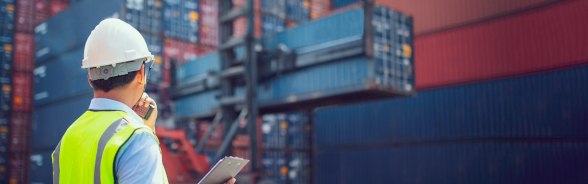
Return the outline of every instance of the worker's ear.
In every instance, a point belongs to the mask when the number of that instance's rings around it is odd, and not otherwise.
[[[143,64],[138,72],[136,76],[137,83],[138,81],[140,85],[144,85],[146,82],[144,78],[145,78],[145,65]]]
[[[92,88],[93,88],[89,75],[89,73],[87,76],[89,84]]]

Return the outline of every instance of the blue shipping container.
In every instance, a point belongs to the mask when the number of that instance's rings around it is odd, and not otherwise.
[[[11,69],[12,69],[13,57],[13,52],[14,48],[13,43],[13,34],[11,31],[5,30],[0,30],[0,70],[4,70],[7,71]]]
[[[0,72],[0,85],[2,89],[1,88],[0,95],[0,110],[6,112],[10,110],[11,108],[11,104],[12,100],[11,96],[12,92],[12,74],[4,71],[5,72]]]
[[[163,15],[164,19],[164,34],[165,36],[187,41],[195,43],[199,40],[198,38],[199,24],[199,13],[198,11],[199,7],[198,0],[164,0],[164,11]]]
[[[5,30],[13,30],[14,28],[15,15],[16,9],[15,4],[15,0],[1,0],[0,3],[0,29]]]
[[[267,114],[262,116],[262,123],[261,127],[262,139],[262,143],[263,147],[273,149],[278,148],[301,149],[306,149],[310,148],[311,142],[310,143],[311,127],[309,120],[309,114],[306,112],[291,112],[289,113]]]
[[[8,112],[0,112],[0,154],[5,153],[9,151],[9,144],[10,124],[9,126],[10,118],[9,120],[10,117]]]
[[[287,8],[287,19],[300,23],[302,23],[306,22],[310,20],[310,0],[286,0]]]
[[[286,28],[286,22],[278,17],[270,15],[263,15],[262,18],[262,22],[261,26],[262,34],[267,35],[265,34],[270,34],[284,31]]]
[[[288,180],[288,161],[287,154],[282,152],[276,151],[268,151],[263,153],[262,163],[264,171],[263,176],[264,179],[272,181],[278,184],[286,183]]]
[[[287,12],[286,4],[286,0],[261,0],[261,9],[264,14],[267,14],[279,17],[283,19],[284,18],[286,18],[286,10]]]
[[[588,66],[528,76],[434,90],[419,92],[418,97],[382,101],[353,105],[321,109],[315,112],[314,133],[317,148],[377,145],[437,141],[490,138],[587,138],[586,115],[588,111],[588,94],[584,92],[588,90]]]
[[[32,153],[30,157],[31,165],[30,167],[31,183],[38,184],[49,184],[53,183],[52,177],[53,177],[52,161],[52,157],[51,156],[53,152],[53,149],[49,149],[51,150],[40,151]]]
[[[8,155],[4,154],[0,154],[0,183],[8,183]]]
[[[46,150],[53,150],[61,139],[67,128],[83,114],[88,108],[93,95],[91,93],[80,97],[73,98],[54,104],[35,109],[33,116],[33,120],[31,138],[31,146],[33,151]]]
[[[351,4],[360,2],[360,0],[332,0],[332,8],[335,9],[343,7],[348,5],[352,5]]]
[[[210,90],[212,91],[207,91],[184,97],[179,99],[174,102],[174,112],[176,116],[180,117],[187,116],[185,117],[196,116],[204,116],[208,115],[211,116],[215,114],[219,109],[220,105],[216,97],[220,95],[220,90]]]
[[[380,148],[349,150],[327,150],[316,153],[314,172],[315,183],[405,183],[438,184],[471,183],[482,184],[499,183],[503,184],[534,183],[581,183],[588,180],[588,156],[588,142],[575,141],[529,142],[520,142],[489,141],[485,142],[459,143],[448,143],[436,145],[420,145],[392,148]]]
[[[144,0],[117,0],[111,1],[89,0],[85,0],[79,2],[56,15],[39,24],[35,28],[35,41],[36,47],[35,58],[35,62],[39,62],[48,60],[76,48],[83,48],[88,37],[91,32],[100,21],[107,18],[117,18],[124,20],[138,29],[145,28],[141,30],[151,34],[161,34],[161,23],[156,23],[161,20],[156,12],[162,4],[160,1]],[[142,27],[141,23],[148,24]]]
[[[92,89],[88,82],[87,76],[88,74],[87,69],[81,68],[81,61],[83,57],[83,47],[64,54],[47,62],[42,63],[41,65],[37,65],[34,71],[35,82],[34,85],[34,105],[37,106],[59,101],[64,100],[77,95],[87,93],[91,93]]]
[[[220,71],[221,64],[220,61],[220,52],[215,52],[210,54],[197,58],[191,60],[187,62],[181,64],[176,70],[176,74],[175,78],[178,84],[180,84],[187,79],[201,75],[207,73],[216,73]]]

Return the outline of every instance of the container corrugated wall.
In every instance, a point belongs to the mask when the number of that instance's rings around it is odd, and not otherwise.
[[[464,0],[445,0],[441,1],[435,0],[421,0],[417,1],[409,0],[376,0],[376,3],[393,8],[410,15],[415,19],[415,32],[417,35],[433,33],[447,29],[455,28],[463,25],[482,21],[530,9],[552,3],[566,0],[518,0],[514,1],[502,0],[478,0],[474,1]],[[349,0],[342,0],[343,1],[351,1]],[[333,0],[336,2],[340,0]]]
[[[198,0],[164,0],[164,11],[163,15],[164,19],[164,35],[168,37],[179,39],[195,43],[198,41],[199,21],[200,18],[198,10],[199,8],[199,4]]]
[[[34,96],[35,106],[47,104],[60,101],[84,93],[91,93],[92,89],[88,82],[87,77],[88,73],[86,69],[80,67],[81,63],[79,59],[83,58],[83,48],[80,48],[73,51],[61,55],[55,59],[37,66],[34,72],[35,80]]]
[[[69,99],[53,105],[35,109],[33,116],[32,131],[32,144],[31,146],[33,151],[55,149],[56,145],[61,139],[68,127],[88,109],[90,102],[93,97],[92,93],[83,96]],[[68,113],[61,113],[66,112]]]
[[[30,162],[31,176],[35,176],[31,178],[31,183],[48,184],[50,184],[46,182],[51,182],[53,178],[52,157],[51,157],[53,150],[52,148],[51,150],[41,151],[32,153],[30,157]]]
[[[585,124],[588,106],[584,101],[588,100],[588,96],[584,91],[588,90],[586,84],[588,80],[588,66],[548,73],[449,88],[426,91],[422,91],[415,97],[331,108],[320,109],[315,112],[315,138],[317,148],[389,145],[433,141],[443,141],[468,139],[497,138],[586,138],[586,132],[588,128]]]
[[[588,154],[588,142],[582,141],[559,141],[555,140],[547,142],[536,141],[496,142],[488,141],[405,146],[390,148],[379,148],[355,150],[344,150],[322,151],[316,154],[316,164],[314,168],[315,183],[340,183],[344,184],[357,183],[411,183],[434,184],[475,183],[481,184],[492,183],[512,184],[519,183],[581,183],[588,180],[588,174],[584,171],[588,170],[588,158],[584,155]]]
[[[14,39],[13,35],[14,36],[13,32],[8,30],[2,29],[0,27],[0,70],[7,71],[11,70],[12,68],[13,60],[14,44],[13,46]]]
[[[0,116],[0,154],[6,154],[9,150],[10,143],[9,139],[10,127],[10,115],[7,113],[1,113]]]
[[[458,84],[474,82],[548,70],[582,64],[588,62],[588,42],[584,42],[588,29],[588,25],[577,23],[588,17],[588,12],[584,11],[588,6],[588,1],[567,1],[567,2],[492,21],[463,28],[420,37],[415,40],[415,56],[418,61],[415,65],[417,79],[416,84],[418,89],[425,89]]]

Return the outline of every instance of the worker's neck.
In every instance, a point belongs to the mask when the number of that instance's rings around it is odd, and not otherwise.
[[[134,96],[125,90],[115,89],[113,90],[108,91],[110,92],[106,92],[99,90],[94,91],[94,98],[104,98],[114,100],[123,103],[131,108],[135,105],[138,99],[131,98]]]

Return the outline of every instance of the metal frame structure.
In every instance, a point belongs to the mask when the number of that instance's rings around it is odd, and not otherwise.
[[[252,171],[254,173],[258,171],[257,144],[256,120],[258,115],[258,109],[256,96],[257,82],[257,64],[256,53],[254,49],[255,45],[254,30],[254,11],[253,0],[247,0],[245,6],[241,8],[235,9],[231,0],[219,0],[219,7],[220,33],[220,49],[222,66],[221,79],[220,83],[221,89],[221,94],[219,101],[221,104],[222,122],[231,126],[226,126],[224,139],[218,152],[213,160],[218,160],[223,156],[228,154],[231,150],[230,144],[238,130],[240,121],[247,118],[247,131],[250,136],[250,143]],[[246,35],[238,37],[233,37],[233,21],[243,16],[247,18],[247,31]],[[246,90],[246,96],[234,96],[233,92],[237,78],[241,77],[245,80]],[[236,57],[235,49],[239,47],[245,47],[245,55],[242,59]],[[241,108],[241,113],[236,111]],[[203,146],[199,144],[199,149]]]

